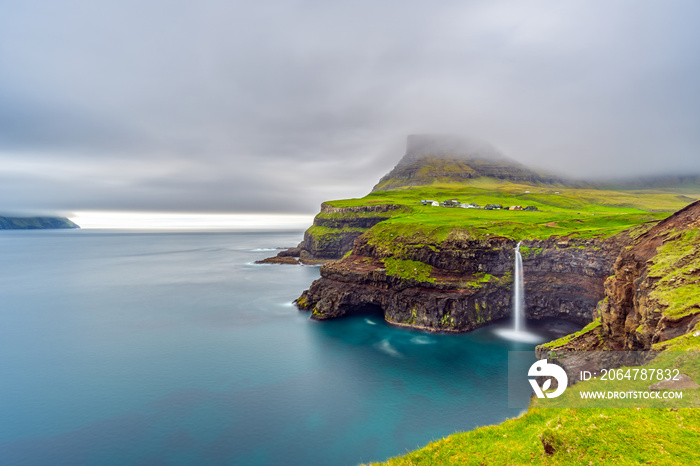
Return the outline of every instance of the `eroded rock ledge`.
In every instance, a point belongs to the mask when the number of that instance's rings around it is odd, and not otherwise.
[[[510,315],[513,265],[515,241],[496,237],[484,240],[452,239],[436,244],[418,244],[406,247],[402,260],[410,266],[412,260],[429,266],[430,274],[419,279],[403,277],[386,268],[392,257],[385,257],[367,241],[363,235],[355,240],[352,254],[338,261],[328,263],[321,268],[321,276],[296,302],[299,309],[312,311],[313,319],[327,319],[360,312],[380,312],[388,322],[434,331],[462,332],[474,329]],[[578,240],[570,237],[538,241],[523,241],[521,245],[525,275],[527,317],[534,319],[549,317],[565,318],[583,325],[593,320],[596,305],[604,296],[604,279],[613,273],[614,260],[629,237],[623,235],[607,240]]]
[[[604,350],[662,350],[668,347],[669,341],[685,335],[689,338],[698,338],[694,332],[700,323],[700,307],[697,302],[700,289],[700,200],[677,212],[640,235],[620,251],[614,265],[614,273],[605,282],[605,296],[598,306],[599,319],[578,334],[538,347],[539,356],[544,357],[549,351]],[[682,348],[684,341],[676,341],[675,345]]]
[[[285,250],[272,257],[256,262],[271,264],[322,264],[341,258],[353,248],[354,241],[373,226],[397,214],[406,210],[405,206],[389,204],[367,205],[347,207],[336,207],[324,202],[321,206],[321,212],[315,216],[312,226],[305,231],[303,241],[296,247]]]

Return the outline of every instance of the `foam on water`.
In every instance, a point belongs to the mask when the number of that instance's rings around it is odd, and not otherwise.
[[[411,340],[410,340],[412,343],[422,345],[431,344],[435,343],[434,341],[427,336],[418,336],[411,338]]]
[[[393,357],[399,358],[404,356],[397,350],[392,346],[388,339],[385,339],[375,345],[379,350]]]
[[[520,331],[508,328],[501,328],[499,329],[494,329],[494,333],[500,337],[508,340],[526,343],[541,343],[547,340],[542,337],[533,333],[525,331]]]

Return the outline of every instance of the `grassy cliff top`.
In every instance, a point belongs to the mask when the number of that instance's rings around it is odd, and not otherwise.
[[[470,237],[476,239],[497,236],[518,240],[527,239],[544,239],[554,236],[576,235],[581,238],[608,237],[641,223],[658,221],[695,200],[691,197],[665,192],[637,190],[633,192],[566,187],[544,184],[528,184],[489,178],[476,178],[457,184],[439,184],[373,192],[362,198],[331,201],[326,203],[334,207],[350,207],[387,204],[401,205],[407,207],[373,229],[377,233],[404,237],[417,234],[422,237],[421,241],[439,240],[453,230],[461,230]],[[538,211],[519,211],[472,209],[425,206],[420,204],[421,199],[441,202],[448,199],[457,199],[463,203],[475,203],[479,205],[498,204],[505,206],[534,206]],[[347,216],[356,215],[348,211]]]

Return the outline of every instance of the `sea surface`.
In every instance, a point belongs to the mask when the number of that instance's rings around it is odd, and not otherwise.
[[[276,247],[296,245],[303,235],[300,231],[278,232],[56,230],[52,231],[0,231],[0,465],[352,465],[402,454],[452,433],[501,422],[520,413],[507,407],[507,358],[509,350],[531,350],[535,345],[501,340],[490,327],[459,335],[429,334],[388,326],[378,314],[315,323],[291,304],[320,274],[317,266],[254,265],[254,261],[277,253]],[[535,329],[550,336],[572,329],[557,323]]]

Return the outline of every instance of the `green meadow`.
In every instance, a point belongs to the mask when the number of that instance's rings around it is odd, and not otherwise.
[[[391,204],[405,206],[402,210],[393,213],[392,218],[376,226],[371,232],[390,238],[408,238],[414,236],[425,242],[438,242],[446,238],[449,233],[456,230],[474,240],[495,236],[505,237],[518,241],[524,239],[545,239],[551,236],[573,236],[581,238],[608,237],[639,224],[658,221],[692,202],[693,198],[678,194],[655,191],[640,191],[630,192],[546,185],[528,185],[487,178],[478,178],[461,184],[420,186],[373,192],[362,198],[331,201],[326,203],[336,207],[350,207],[368,205]],[[457,199],[462,203],[475,203],[482,207],[489,204],[499,204],[503,206],[537,207],[537,211],[524,211],[469,209],[453,207],[420,206],[421,199],[442,202],[449,199]],[[346,214],[320,214],[320,216],[343,216],[353,217],[359,214],[350,212]]]
[[[394,458],[382,464],[389,466],[436,465],[522,465],[531,464],[554,465],[605,465],[612,464],[631,465],[640,464],[663,465],[700,464],[700,450],[697,446],[697,440],[700,436],[700,408],[683,408],[559,409],[550,409],[531,407],[525,414],[497,425],[478,428],[472,431],[454,434],[401,457]]]

